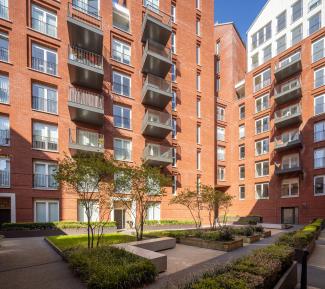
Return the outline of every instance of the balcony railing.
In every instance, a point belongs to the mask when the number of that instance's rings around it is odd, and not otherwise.
[[[275,121],[280,121],[284,120],[288,118],[295,117],[301,115],[301,110],[300,105],[292,105],[292,106],[284,108],[275,112]]]
[[[48,137],[39,135],[33,135],[33,147],[34,149],[45,150],[54,151],[58,151],[58,142],[57,138]]]
[[[35,57],[32,57],[32,68],[38,71],[53,75],[57,75],[57,64],[55,63],[46,61],[43,59]]]
[[[103,56],[96,53],[88,51],[78,47],[73,47],[69,46],[69,59],[73,61],[77,62],[83,65],[98,69],[103,69]]]
[[[172,127],[172,120],[171,115],[167,113],[154,110],[148,109],[144,117],[143,121],[143,125],[151,124],[152,125],[162,125],[168,127]]]
[[[9,19],[9,7],[4,5],[4,3],[0,3],[0,18],[7,19]]]
[[[144,83],[144,86],[162,91],[166,93],[172,93],[171,81],[149,74],[148,74]]]
[[[287,58],[286,59],[281,61],[276,65],[275,70],[277,72],[279,71],[287,68],[293,64],[300,61],[301,59],[301,55],[300,53],[296,53],[291,56]]]
[[[281,104],[291,100],[294,99],[301,97],[301,86],[300,81],[297,77],[296,79],[290,81],[284,84],[277,87],[275,91],[275,101],[279,104]]]
[[[100,94],[74,87],[70,87],[69,90],[69,101],[77,104],[100,109],[103,109],[103,96]]]
[[[301,87],[299,79],[297,78],[298,79],[291,80],[291,81],[281,85],[276,88],[276,96],[284,94],[290,91],[291,90],[296,89]]]
[[[57,108],[58,104],[56,100],[53,100],[42,97],[37,96],[33,96],[32,99],[32,105],[33,109],[40,111],[56,114],[57,114],[58,110]]]
[[[6,170],[0,170],[0,187],[10,187],[10,171]]]
[[[58,184],[53,174],[47,175],[49,174],[34,174],[34,179],[33,186],[34,188],[49,189],[56,189],[58,188]]]
[[[53,25],[50,24],[44,21],[34,18],[32,18],[32,27],[33,29],[42,33],[50,36],[56,38],[57,36],[57,26]]]
[[[104,147],[104,135],[103,135],[99,133],[86,130],[78,129],[69,129],[69,139],[70,145],[73,148],[89,151],[103,151]]]
[[[152,41],[148,40],[150,41],[147,41],[144,51],[144,54],[150,52],[148,53],[153,53],[170,60],[172,59],[172,56],[171,49],[168,48],[156,42]]]
[[[145,147],[143,155],[144,159],[144,160],[150,163],[159,165],[164,164],[171,164],[173,160],[172,155],[172,148],[170,147],[159,145],[153,144],[149,144]]]
[[[279,150],[289,148],[298,147],[296,146],[301,146],[302,142],[302,138],[298,130],[295,132],[290,134],[286,133],[283,134],[275,138],[275,149]]]
[[[0,103],[3,103],[8,104],[9,102],[9,88],[7,87],[0,87]]]
[[[9,54],[8,49],[4,47],[0,47],[0,61],[7,62],[9,61]]]
[[[8,129],[6,130],[0,130],[0,145],[2,146],[6,146],[10,145],[10,130]]]

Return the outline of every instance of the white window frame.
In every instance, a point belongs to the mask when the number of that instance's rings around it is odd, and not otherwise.
[[[34,136],[39,137],[41,137],[40,142],[45,142],[45,147],[44,149],[35,147],[33,146],[34,150],[51,151],[57,152],[59,149],[59,138],[58,140],[59,133],[58,126],[56,125],[46,123],[42,122],[33,122],[33,127],[32,125],[33,133],[33,142],[38,140],[34,140]],[[37,125],[38,126],[43,127],[47,134],[43,135],[44,134],[39,135],[35,133]],[[50,143],[56,144],[56,150],[53,150],[48,147]],[[54,138],[52,135],[53,133],[55,136]]]
[[[172,118],[172,139],[177,139],[177,120],[176,118]]]
[[[223,146],[217,146],[217,160],[221,161],[225,161],[226,157],[226,148]]]
[[[172,175],[172,195],[177,195],[177,175]]]
[[[261,96],[260,96],[255,99],[255,113],[258,113],[264,111],[268,109],[270,105],[269,100],[269,94],[265,94]],[[260,110],[258,104],[259,100],[261,102],[260,106]],[[265,97],[268,100],[266,101],[265,102]]]
[[[246,156],[246,149],[244,144],[240,145],[239,146],[239,160],[244,160]],[[243,154],[244,154],[242,157],[241,153],[241,149],[243,149]]]
[[[176,82],[177,80],[177,72],[176,65],[173,61],[171,68],[171,74],[172,82]]]
[[[255,162],[255,178],[260,178],[269,176],[269,160],[265,160],[261,161]],[[261,165],[261,175],[258,175],[258,171],[257,169],[258,165]],[[266,174],[264,174],[264,171],[266,165],[268,168],[268,173]]]
[[[300,19],[303,15],[303,5],[302,0],[300,0],[296,1],[296,2],[292,4],[291,9],[291,13],[292,17],[291,18],[291,22],[293,23]],[[300,15],[298,15],[299,17],[294,18],[295,16],[293,9],[293,8],[295,5],[299,5],[300,3],[301,9],[297,11],[300,11]]]
[[[36,172],[36,165],[44,165],[45,169],[45,176],[50,176],[49,166],[54,166],[58,167],[58,164],[54,162],[42,161],[36,160],[38,161],[33,161],[33,173],[35,176]],[[57,190],[58,188],[58,183],[56,187],[52,187],[48,186],[44,187],[38,187],[33,184],[33,189],[48,190]]]
[[[255,141],[255,156],[259,156],[268,154],[269,152],[269,138],[266,138],[262,139]],[[258,144],[261,144],[261,153],[258,152]],[[267,144],[267,151],[264,150],[264,146],[266,142]]]
[[[223,127],[217,126],[217,140],[220,141],[225,141],[225,128]],[[218,136],[222,136],[221,138]]]
[[[32,109],[36,111],[45,112],[51,114],[58,115],[58,93],[57,88],[52,87],[48,86],[35,82],[33,82],[32,85],[32,104],[33,108]],[[43,89],[44,94],[43,98],[44,104],[44,110],[35,108],[34,105],[34,97],[42,98],[39,96],[35,96],[34,93],[34,87],[39,87],[37,88]],[[48,109],[49,105],[48,101],[52,101],[56,102],[55,112],[53,112]],[[54,100],[49,99],[48,97],[48,93],[49,91],[53,91],[55,93],[56,99]]]
[[[286,50],[287,48],[287,39],[286,34],[282,36],[276,40],[277,48],[277,54],[279,54]]]
[[[246,132],[245,125],[243,124],[239,126],[239,138],[240,140],[245,138],[246,136]]]
[[[276,17],[276,21],[277,33],[279,33],[285,29],[286,29],[287,25],[287,11],[285,11],[287,10],[283,11]],[[284,15],[284,22],[283,19],[280,18],[283,17]],[[282,20],[281,21],[281,22],[278,21]]]
[[[325,113],[325,94],[320,94],[322,95],[315,96],[314,99],[314,115],[317,116],[315,115],[320,115]],[[322,111],[318,113],[316,113],[316,100],[320,98],[323,98],[322,109]]]
[[[299,178],[293,178],[289,179],[284,179],[281,183],[281,198],[288,198],[299,197],[299,191],[300,187],[299,182]],[[283,195],[282,189],[283,191],[283,185],[288,185],[289,193],[288,195]],[[293,187],[296,183],[298,186],[298,193],[296,194],[292,194]]]
[[[114,138],[113,142],[114,154],[114,158],[119,161],[124,161],[128,162],[132,161],[132,140],[119,138]],[[130,148],[128,152],[129,158],[126,158],[120,159],[116,158],[116,154],[115,151],[117,148],[116,143],[117,141],[121,141],[122,145],[122,147],[118,149],[125,150],[127,150],[127,148],[126,144],[129,144],[129,148]],[[125,157],[125,153],[124,156]]]
[[[201,144],[201,125],[197,125],[196,128],[197,144]]]
[[[58,54],[57,50],[51,49],[44,46],[40,45],[36,43],[32,43],[31,56],[33,59],[33,47],[34,47],[43,51],[44,52],[43,64],[43,70],[39,69],[36,68],[32,66],[32,69],[38,71],[51,75],[57,76],[58,74]],[[54,64],[55,64],[55,73],[52,73],[48,72],[48,65],[47,54],[48,52],[53,54],[55,57],[55,63],[51,63]]]
[[[240,180],[244,180],[245,178],[246,173],[245,166],[246,165],[239,165],[238,169],[239,179]],[[243,172],[243,177],[242,175]]]
[[[225,121],[225,108],[220,106],[217,106],[217,120],[220,121]]]
[[[313,190],[314,192],[314,196],[325,196],[325,175],[315,175],[314,178],[314,186]],[[322,178],[323,180],[323,192],[321,194],[317,194],[316,191],[316,179],[318,178]]]
[[[315,9],[322,4],[322,0],[310,0],[308,4],[308,10],[309,12]]]
[[[300,166],[300,158],[299,153],[293,153],[295,154],[291,154],[283,156],[281,162],[281,169],[289,169],[296,168]],[[284,167],[285,164],[289,166],[288,167]]]
[[[196,75],[196,87],[197,91],[199,91],[200,93],[201,89],[201,75],[202,74],[198,73]]]
[[[256,183],[255,186],[255,198],[258,200],[269,199],[269,184],[268,182],[263,182],[265,183]],[[257,188],[260,187],[261,187],[261,191],[264,196],[264,191],[265,187],[267,187],[268,188],[267,192],[268,192],[267,196],[263,197],[263,195],[261,198],[257,193]]]
[[[7,104],[11,103],[10,102],[10,83],[8,75],[0,74],[0,92],[3,93],[4,96],[8,98],[2,102],[2,98],[0,98],[0,103]]]
[[[325,66],[322,67],[315,70],[314,71],[314,89],[319,88],[325,85]],[[321,76],[317,75],[317,73],[318,75],[320,71],[322,74]]]
[[[34,4],[32,4],[31,15],[31,20],[32,28],[37,31],[43,34],[47,35],[51,37],[57,38],[57,15],[54,13],[38,5]],[[33,19],[39,20],[41,22],[46,24],[44,25],[50,25],[54,27],[55,28],[55,32],[54,35],[52,35],[46,31],[42,31],[42,29],[38,29],[34,27],[33,23]],[[34,9],[38,10],[39,11],[43,14],[41,20],[34,18],[33,16]],[[55,25],[50,24],[46,21],[47,19],[47,15],[49,15],[54,18],[55,18]]]
[[[46,207],[46,222],[50,222],[49,219],[49,205],[50,203],[54,203],[58,205],[58,222],[60,219],[60,204],[59,200],[43,199],[41,200],[35,200],[34,203],[34,222],[37,222],[37,212],[36,207],[37,203],[45,203]],[[53,222],[52,220],[51,222]]]
[[[197,65],[201,65],[201,51],[200,47],[201,49],[200,45],[197,44],[196,47],[196,63]]]
[[[254,93],[261,90],[270,85],[271,85],[271,69],[269,68],[267,69],[266,69],[260,73],[258,75],[254,76]],[[256,79],[260,77],[261,78],[261,82],[258,84],[256,84]],[[269,78],[265,78],[267,74],[269,74]]]
[[[171,5],[171,19],[173,23],[176,23],[176,6],[172,4]]]
[[[200,21],[199,19],[196,19],[196,34],[197,36],[201,36],[201,32]]]
[[[131,45],[126,42],[120,40],[116,38],[113,38],[112,43],[112,58],[116,61],[127,65],[131,65]]]
[[[176,33],[173,31],[171,35],[171,52],[174,54],[176,54]]]
[[[314,142],[318,142],[325,141],[325,120],[321,120],[323,121],[319,121],[315,123],[314,124]],[[320,125],[322,126],[322,130],[317,130],[317,126],[321,126]],[[317,133],[318,134],[322,135],[319,137],[317,137]]]
[[[312,43],[312,61],[313,63],[318,61],[325,57],[325,37],[323,37],[317,40]],[[316,49],[316,45],[320,43],[321,42],[323,43],[322,48],[317,51],[315,51]],[[322,56],[320,58],[316,58],[321,52]]]
[[[226,179],[226,170],[224,166],[218,166],[217,169],[217,180],[220,181],[225,181]]]
[[[172,90],[172,111],[176,112],[177,110],[177,95],[176,91]]]
[[[303,25],[302,23],[300,24],[291,30],[291,44],[292,46],[300,42],[303,38]],[[297,35],[301,37],[294,36],[294,32],[296,32],[299,28],[300,34]]]
[[[270,118],[269,116],[265,116],[260,118],[259,118],[255,120],[255,134],[258,135],[269,131],[270,127]],[[261,124],[261,129],[262,130],[258,131],[258,126],[260,122]],[[264,125],[264,123],[265,119],[267,124]]]
[[[197,104],[196,108],[197,118],[201,118],[201,99],[197,98]]]
[[[325,168],[325,147],[320,147],[322,148],[318,148],[314,150],[314,169],[318,169]],[[318,159],[322,159],[321,165],[316,165],[316,160]],[[323,157],[322,155],[320,158],[316,158],[316,154],[319,152],[322,152]]]
[[[0,162],[5,162],[6,168],[4,169],[2,169],[2,164],[1,167],[1,171],[6,171],[8,174],[8,185],[2,184],[2,183],[6,183],[1,180],[1,186],[0,187],[3,188],[10,188],[11,186],[11,162],[9,157],[0,156]]]
[[[201,151],[199,150],[197,150],[197,170],[201,170]]]
[[[177,166],[177,149],[174,147],[172,147],[172,167],[176,168]]]
[[[263,61],[266,62],[272,58],[272,44],[270,44],[264,48],[263,51]],[[265,53],[268,52],[270,53]]]
[[[239,120],[241,120],[245,119],[246,113],[246,109],[245,104],[241,104],[240,106],[239,104]]]
[[[116,104],[113,104],[113,115],[114,121],[113,119],[114,127],[116,127],[122,129],[132,130],[132,109],[128,107]],[[125,115],[125,111],[129,111],[129,117],[130,115],[129,121],[130,127],[126,127],[123,120],[127,118],[123,115]],[[122,114],[119,116],[115,115],[114,112],[114,108],[118,108],[121,109]],[[115,122],[115,117],[120,117],[121,119],[121,126],[118,126]]]
[[[309,16],[308,23],[308,35],[311,35],[315,33],[321,29],[322,25],[322,15],[321,11],[320,11],[316,13],[310,17]],[[311,22],[310,22],[314,17],[318,16],[320,21],[319,22],[319,28],[317,30],[313,31],[311,31],[311,25],[310,27]]]
[[[239,199],[240,200],[245,200],[246,198],[246,189],[245,185],[239,185],[239,193],[238,191],[239,195],[238,197]],[[244,193],[244,197],[242,197],[242,193]],[[242,189],[244,189],[244,192],[242,192]]]
[[[132,84],[131,78],[129,75],[115,71],[113,71],[112,76],[112,92],[119,95],[129,98],[131,98]],[[122,81],[116,85],[119,85],[120,87],[120,91],[116,91],[118,90],[114,89],[114,85],[115,81],[114,80],[115,76],[120,77],[118,78]],[[124,80],[127,79],[128,79],[129,83],[129,88],[128,86],[129,93],[129,94],[123,92],[123,87],[128,87],[125,85],[124,84]]]

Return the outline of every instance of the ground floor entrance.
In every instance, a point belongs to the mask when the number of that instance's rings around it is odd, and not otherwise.
[[[124,229],[125,227],[125,210],[123,209],[114,209],[114,220],[116,223],[117,229]]]
[[[284,207],[286,208],[281,208],[281,223],[284,224],[297,224],[299,223],[298,214],[299,214],[298,209],[297,207]]]
[[[3,223],[10,223],[11,221],[11,198],[9,197],[0,197],[0,224]]]

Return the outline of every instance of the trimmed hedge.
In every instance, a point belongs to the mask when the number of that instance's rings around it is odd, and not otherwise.
[[[78,229],[87,228],[87,223],[85,222],[76,222],[65,221],[61,222],[39,223],[4,223],[0,225],[0,230],[6,231],[23,230],[46,230],[67,229]],[[105,228],[117,227],[115,222],[109,222],[104,225]]]
[[[195,224],[195,222],[191,220],[157,220],[146,220],[145,223],[145,225],[151,226],[152,225],[158,225],[156,226],[162,225],[160,226],[167,225],[190,225]]]
[[[151,262],[128,252],[117,248],[105,246],[90,250],[86,249],[79,249],[68,251],[66,253],[67,260],[74,271],[87,285],[88,289],[130,289],[142,287],[144,285],[154,282],[157,273],[155,267]]]
[[[257,225],[257,223],[262,223],[263,218],[260,216],[247,216],[245,217],[241,217],[235,222],[234,222],[235,224],[246,225]]]

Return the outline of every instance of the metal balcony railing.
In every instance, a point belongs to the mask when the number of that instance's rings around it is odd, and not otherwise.
[[[173,59],[172,58],[172,56],[171,49],[168,48],[158,43],[151,40],[148,40],[145,47],[144,52],[144,54],[148,53],[153,53],[165,58],[166,58],[169,60]]]
[[[34,18],[32,18],[32,27],[33,29],[42,33],[50,36],[56,38],[57,36],[57,26],[53,25],[50,24],[44,21]]]
[[[298,105],[293,105],[282,109],[275,112],[275,120],[277,121],[281,121],[286,119],[289,118],[301,115],[301,110],[300,105],[296,104]]]
[[[276,96],[280,96],[294,89],[301,88],[300,81],[297,77],[296,79],[290,81],[277,87],[276,90]]]
[[[5,3],[0,3],[0,18],[7,19],[9,19],[9,7],[5,5],[3,4]]]
[[[103,69],[103,59],[102,55],[82,49],[83,48],[69,46],[69,59],[84,65],[98,69]]]
[[[53,75],[57,75],[57,63],[45,61],[45,60],[40,58],[34,57],[32,55],[32,68],[38,71]]]
[[[285,147],[289,145],[291,144],[289,143],[297,142],[301,140],[301,136],[298,130],[297,131],[290,133],[285,133],[275,138],[275,146],[276,148],[281,147]]]
[[[56,100],[53,100],[42,97],[37,96],[33,96],[32,99],[32,105],[33,109],[40,111],[56,114],[57,114],[58,110],[58,108],[57,110],[58,104]]]
[[[284,69],[288,67],[294,63],[295,63],[301,60],[301,56],[300,52],[298,52],[283,60],[281,61],[276,65],[275,70],[277,72]]]
[[[58,139],[56,138],[49,137],[38,135],[33,135],[33,148],[36,149],[54,151],[58,151]]]
[[[58,184],[53,174],[34,174],[34,178],[33,187],[36,188],[53,189],[57,189],[58,185]]]
[[[5,104],[9,103],[9,88],[7,87],[0,87],[0,103],[7,103]]]
[[[101,109],[103,109],[103,96],[100,94],[74,87],[70,87],[69,90],[69,101],[78,104],[96,108]]]
[[[101,134],[96,132],[86,130],[78,129],[69,129],[69,140],[70,144],[82,147],[86,150],[87,150],[87,146],[89,148],[103,149],[104,147],[104,135]]]
[[[8,49],[4,47],[0,47],[0,61],[7,62],[9,61],[9,53]]]
[[[148,109],[144,117],[143,122],[143,126],[150,125],[161,125],[172,128],[172,120],[171,115],[167,113],[154,110],[150,109]]]
[[[0,187],[10,187],[10,171],[6,170],[0,170]]]
[[[172,162],[172,148],[170,147],[159,145],[153,144],[149,144],[145,147],[143,155],[145,160],[148,159],[154,159],[168,162]]]
[[[2,146],[6,146],[10,145],[10,130],[8,129],[4,130],[0,130],[0,145]]]
[[[160,90],[166,93],[172,93],[171,81],[149,74],[148,74],[144,83],[144,86],[147,86],[148,88],[152,88]]]

